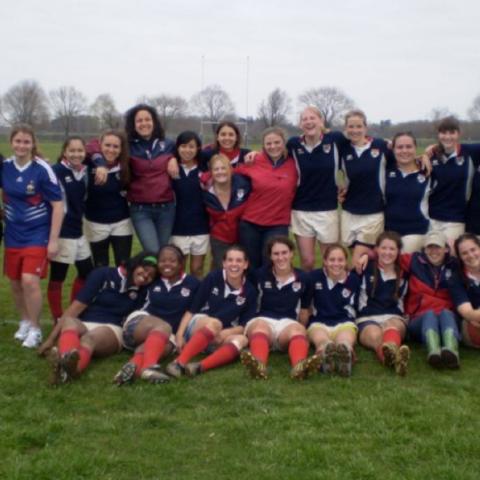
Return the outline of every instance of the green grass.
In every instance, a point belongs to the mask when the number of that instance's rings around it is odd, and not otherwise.
[[[479,352],[463,349],[461,371],[434,371],[426,364],[424,350],[414,346],[409,376],[398,378],[378,364],[371,353],[358,347],[358,361],[351,380],[317,375],[306,382],[296,383],[288,379],[289,367],[286,355],[273,354],[271,358],[271,378],[265,382],[251,381],[238,363],[191,380],[185,379],[156,387],[140,382],[120,389],[111,384],[112,376],[128,358],[127,352],[93,364],[77,382],[57,389],[46,386],[49,370],[46,361],[12,341],[16,317],[7,281],[0,279],[0,350],[2,357],[0,390],[0,479],[154,479],[163,478],[186,479],[376,479],[477,479],[480,465],[478,440],[480,384],[477,379]],[[46,334],[50,326],[49,315],[45,306],[42,325]]]

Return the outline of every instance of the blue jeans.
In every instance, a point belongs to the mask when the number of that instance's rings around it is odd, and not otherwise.
[[[281,235],[288,236],[288,226],[281,225],[275,226],[262,226],[243,220],[239,224],[239,237],[240,243],[247,251],[251,269],[256,269],[266,263],[265,250],[268,240],[273,236]]]
[[[409,322],[408,327],[408,333],[413,339],[422,343],[426,343],[426,339],[425,334],[427,330],[432,329],[442,338],[444,337],[444,332],[449,328],[453,330],[455,336],[459,341],[460,335],[455,315],[450,310],[443,310],[438,314],[436,314],[430,310],[420,316]]]
[[[153,253],[157,253],[161,247],[168,243],[170,238],[175,218],[175,202],[170,202],[166,203],[153,204],[135,203],[130,204],[130,213],[132,222],[135,230],[144,250],[149,251]]]

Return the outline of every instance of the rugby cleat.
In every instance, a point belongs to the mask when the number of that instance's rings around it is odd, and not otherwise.
[[[156,384],[168,383],[172,378],[160,370],[161,369],[160,365],[154,365],[150,367],[143,370],[140,375],[140,378],[149,382],[149,383]]]
[[[254,357],[250,351],[245,350],[241,352],[240,357],[241,362],[245,367],[252,378],[257,379],[261,379],[265,380],[268,378],[266,365],[255,357]]]
[[[406,345],[402,345],[397,350],[395,359],[394,364],[395,371],[397,375],[402,376],[406,376],[408,369],[408,364],[410,356],[410,348]]]
[[[121,368],[114,377],[113,381],[117,386],[121,386],[127,384],[133,383],[135,379],[136,365],[130,362],[126,362]]]
[[[336,347],[337,367],[337,372],[340,376],[345,377],[349,377],[352,373],[353,353],[351,349],[347,344],[343,343],[339,343]]]

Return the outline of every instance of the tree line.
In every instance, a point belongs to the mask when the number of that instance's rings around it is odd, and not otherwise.
[[[94,134],[109,128],[120,128],[123,116],[118,110],[112,96],[108,93],[99,94],[91,104],[87,97],[74,86],[62,86],[46,92],[36,80],[23,80],[10,87],[0,98],[0,117],[5,128],[18,122],[30,124],[41,132],[67,136],[72,133],[87,134]],[[292,124],[290,115],[293,111],[293,102],[287,92],[279,88],[272,90],[258,107],[256,116],[241,118],[236,115],[235,106],[228,93],[220,85],[208,85],[188,100],[179,95],[161,94],[154,96],[141,96],[136,100],[154,106],[157,110],[166,130],[172,136],[186,129],[199,130],[199,123],[203,121],[214,129],[216,123],[225,119],[243,122],[250,141],[257,141],[262,130],[267,127],[275,125],[283,126],[290,132],[295,131],[296,125]],[[347,111],[357,107],[353,99],[337,87],[326,86],[307,89],[298,96],[298,108],[312,104],[321,111],[329,128],[341,127],[343,116]],[[411,130],[420,138],[434,138],[435,121],[452,113],[447,108],[433,108],[427,120],[416,120],[395,124],[388,118],[370,126],[371,133],[379,136],[390,137],[395,132],[401,130]],[[480,94],[473,101],[468,113],[469,119],[462,123],[463,136],[468,139],[480,139]]]

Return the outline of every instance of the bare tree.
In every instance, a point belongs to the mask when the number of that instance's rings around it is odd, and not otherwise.
[[[299,97],[300,104],[304,106],[314,106],[318,108],[324,117],[326,126],[328,127],[341,122],[343,114],[355,107],[354,101],[341,90],[335,87],[322,87],[309,89],[302,93]]]
[[[110,94],[105,93],[97,96],[90,108],[91,112],[98,119],[100,130],[119,128],[122,121],[121,114],[117,111],[114,100]]]
[[[448,107],[436,107],[431,110],[430,115],[429,115],[432,120],[432,121],[436,122],[441,119],[453,115],[451,111],[450,111]]]
[[[480,118],[480,95],[477,95],[474,99],[472,105],[468,111],[468,114],[472,121],[473,120],[479,120]]]
[[[200,115],[205,119],[213,122],[217,122],[229,115],[234,115],[235,109],[234,105],[227,92],[218,85],[210,85],[205,88],[192,97],[191,102],[194,112]]]
[[[26,123],[34,127],[39,125],[48,121],[48,110],[46,94],[38,82],[34,80],[23,80],[10,88],[3,97],[1,102],[2,108],[1,112],[3,117],[9,124],[22,123]]]
[[[55,117],[61,119],[64,127],[65,136],[69,135],[72,128],[72,124],[74,119],[87,110],[87,100],[85,96],[73,86],[62,86],[50,92],[50,102],[53,113]]]
[[[188,106],[187,102],[183,97],[165,94],[164,94],[148,99],[147,103],[155,107],[158,113],[163,125],[166,131],[172,120],[176,119],[185,115]]]
[[[279,88],[275,88],[268,96],[267,99],[262,101],[258,110],[258,115],[261,121],[264,123],[265,127],[269,127],[282,124],[286,122],[286,116],[291,110],[291,101],[287,93]]]

